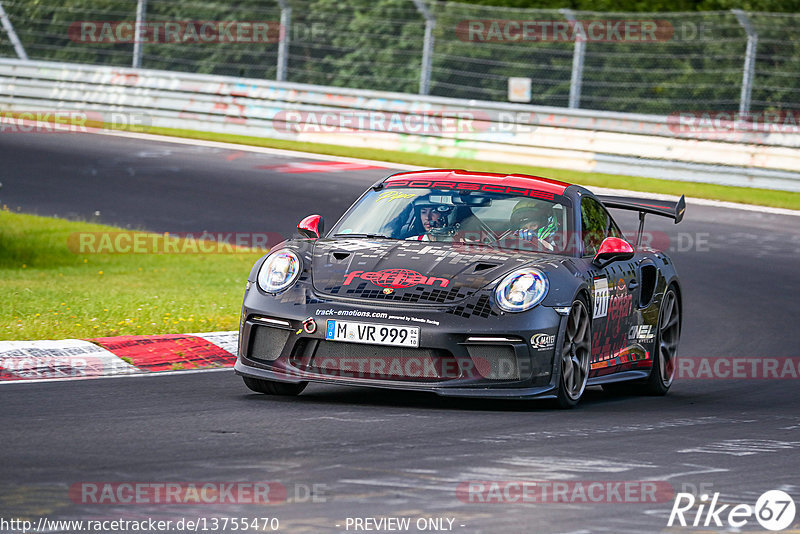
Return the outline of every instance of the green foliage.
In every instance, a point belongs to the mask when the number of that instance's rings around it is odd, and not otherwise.
[[[119,335],[227,331],[237,329],[245,280],[253,263],[264,253],[249,251],[201,254],[183,253],[82,253],[70,244],[78,233],[119,232],[123,229],[95,224],[13,213],[3,209],[0,213],[0,324],[0,340],[87,338]]]
[[[670,0],[475,0],[469,3],[427,1],[436,18],[431,95],[506,102],[508,77],[530,77],[533,81],[533,104],[565,107],[569,101],[574,41],[520,41],[486,42],[464,38],[463,24],[469,20],[564,21],[560,8],[574,8],[578,20],[656,20],[669,31],[658,42],[587,42],[580,108],[660,114],[691,110],[737,110],[740,98],[746,35],[730,8],[747,9],[759,35],[752,103],[753,111],[800,109],[800,0]],[[288,0],[292,9],[291,22],[286,33],[289,38],[288,81],[323,85],[417,93],[419,85],[425,21],[411,0]],[[80,21],[134,21],[137,0],[4,0],[4,5],[31,59],[125,66],[131,65],[133,43],[79,43],[69,37],[69,27]],[[276,78],[278,43],[144,43],[142,67],[148,68],[269,79]],[[148,0],[147,21],[267,21],[278,24],[281,12],[276,0],[244,0],[234,3],[211,0]],[[4,33],[0,32],[0,55],[15,55]]]
[[[672,0],[665,1],[661,0],[468,0],[468,3],[491,6],[502,6],[502,7],[551,9],[568,8],[587,11],[630,12],[684,12],[717,11],[733,9],[741,9],[749,11],[762,11],[795,13],[800,11],[800,1],[794,0]]]

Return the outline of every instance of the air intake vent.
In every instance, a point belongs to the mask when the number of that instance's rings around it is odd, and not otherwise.
[[[473,274],[478,273],[485,272],[495,268],[498,267],[498,264],[484,263],[479,263],[474,266],[473,270]]]
[[[293,358],[292,364],[303,370],[324,375],[352,378],[418,381],[437,381],[458,378],[460,371],[456,360],[449,351],[437,349],[393,347],[319,340],[312,358],[308,358],[309,350],[304,351],[304,358]]]
[[[657,282],[657,270],[655,266],[656,265],[648,264],[642,266],[640,270],[641,287],[640,292],[640,300],[639,307],[644,308],[650,305],[654,295]]]
[[[340,251],[338,252],[333,252],[332,255],[335,260],[340,261],[344,260],[345,259],[351,255],[351,253],[349,252],[344,251]]]
[[[518,367],[514,349],[509,345],[501,345],[478,344],[465,346],[474,364],[476,373],[485,378],[493,380],[520,380],[520,371]]]
[[[288,339],[290,332],[289,330],[257,325],[253,325],[251,333],[251,342],[248,349],[248,358],[256,360],[269,361],[274,361],[279,357]]]

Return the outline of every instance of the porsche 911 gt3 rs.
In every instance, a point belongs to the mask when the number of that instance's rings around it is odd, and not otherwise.
[[[255,264],[249,276],[242,309],[236,371],[251,390],[265,394],[297,395],[311,382],[427,391],[450,396],[554,399],[562,408],[577,405],[587,386],[602,385],[607,389],[632,388],[648,394],[665,395],[673,380],[681,327],[682,292],[674,265],[665,253],[640,246],[645,214],[670,217],[678,224],[686,211],[683,197],[677,202],[597,196],[580,186],[539,177],[445,170],[396,173],[376,183],[357,200],[327,234],[320,216],[308,216],[298,226],[298,236],[279,244]],[[627,241],[608,209],[637,210],[640,222],[637,243]]]

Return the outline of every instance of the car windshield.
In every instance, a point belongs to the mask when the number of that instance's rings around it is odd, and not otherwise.
[[[562,253],[567,245],[569,210],[561,203],[528,197],[497,193],[398,187],[368,192],[330,232],[334,237],[360,237],[465,243],[507,249]]]

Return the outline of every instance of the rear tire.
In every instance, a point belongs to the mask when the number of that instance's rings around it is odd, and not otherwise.
[[[245,385],[254,392],[271,395],[292,396],[297,396],[304,390],[309,382],[291,383],[286,383],[248,377],[242,377]]]
[[[677,351],[680,334],[681,321],[680,316],[680,305],[676,291],[671,285],[665,293],[661,305],[658,318],[652,368],[647,379],[634,381],[617,382],[603,385],[603,391],[613,395],[641,395],[662,396],[667,393],[673,381],[677,367]]]
[[[677,352],[680,335],[681,322],[680,311],[680,304],[675,289],[671,285],[667,290],[662,300],[658,323],[657,335],[653,357],[653,366],[649,376],[643,387],[643,393],[647,395],[662,396],[666,394],[674,379],[677,368]]]
[[[577,405],[585,389],[589,374],[591,351],[591,319],[588,313],[586,305],[582,298],[574,301],[570,309],[565,330],[564,340],[559,353],[560,365],[559,385],[556,403],[559,408],[566,409],[572,408]]]

